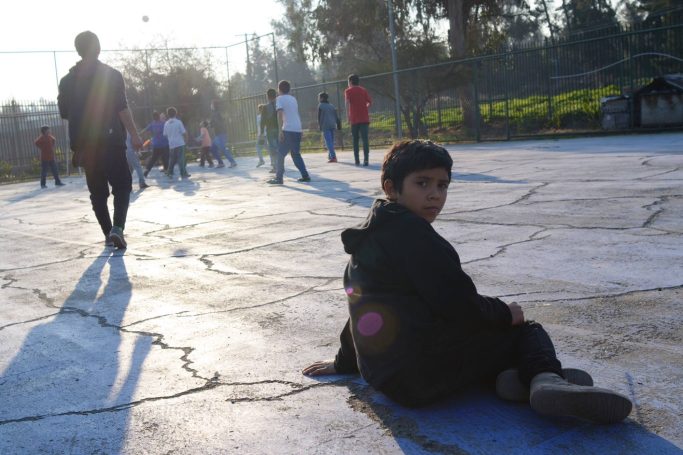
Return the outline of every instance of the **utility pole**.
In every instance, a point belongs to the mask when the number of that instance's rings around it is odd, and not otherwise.
[[[392,68],[395,102],[395,112],[396,134],[397,139],[402,139],[402,128],[399,93],[399,85],[397,69],[397,61],[396,44],[395,29],[393,7],[393,0],[388,0],[388,11],[390,34],[390,42],[392,62]]]

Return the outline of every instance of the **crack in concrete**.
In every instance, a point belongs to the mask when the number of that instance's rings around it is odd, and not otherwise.
[[[678,285],[668,286],[661,286],[653,288],[631,290],[618,293],[602,294],[597,294],[588,296],[574,297],[568,297],[555,299],[533,300],[522,302],[524,304],[547,303],[551,303],[588,300],[613,298],[631,295],[633,294],[649,292],[660,292],[664,290],[670,290],[683,289],[683,284]],[[518,295],[524,295],[523,293]]]
[[[315,289],[323,286],[327,286],[332,282],[338,280],[338,278],[328,280],[324,283],[315,285],[295,294],[279,299],[272,301],[247,306],[231,308],[223,310],[219,310],[208,312],[190,314],[178,316],[178,317],[183,318],[197,317],[215,314],[228,313],[245,310],[264,307],[267,306],[285,302],[310,292],[327,292],[327,290],[323,290]]]
[[[11,323],[3,326],[0,326],[0,331],[1,331],[9,327],[26,324],[43,320],[57,315],[60,313],[52,313],[47,315],[28,320]]]
[[[531,242],[535,241],[542,240],[550,236],[546,236],[539,238],[534,238],[538,235],[549,230],[549,228],[543,228],[531,234],[527,239],[519,241],[513,242],[497,247],[499,250],[487,257],[479,258],[463,262],[461,263],[464,265],[482,261],[492,259],[503,253],[507,251],[508,247],[515,245]]]
[[[666,171],[651,175],[643,177],[636,178],[635,180],[640,180],[640,181],[667,174],[679,171],[682,167],[678,166],[676,168]]]
[[[659,215],[661,215],[665,210],[663,207],[659,208],[653,213],[648,217],[641,227],[643,228],[647,228],[651,226]],[[668,202],[669,198],[666,196],[657,197],[659,198],[652,203],[641,207],[648,211],[655,206]]]

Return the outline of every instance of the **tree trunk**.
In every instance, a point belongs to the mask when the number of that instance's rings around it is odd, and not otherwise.
[[[453,59],[460,59],[465,57],[467,46],[466,47],[465,13],[464,0],[447,0],[447,10],[450,28],[449,33],[449,42],[451,49]],[[471,130],[475,127],[477,121],[476,116],[476,110],[473,104],[474,98],[474,93],[473,82],[469,76],[457,87],[456,92],[462,106],[464,122],[465,127]]]

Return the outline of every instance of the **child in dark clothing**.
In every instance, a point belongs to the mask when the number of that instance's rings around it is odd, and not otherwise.
[[[331,374],[360,373],[369,384],[399,403],[408,406],[422,406],[444,399],[470,385],[497,378],[496,391],[501,398],[529,402],[534,410],[542,414],[572,416],[603,423],[618,422],[627,417],[633,406],[628,398],[612,391],[593,387],[591,376],[580,370],[563,370],[548,335],[540,324],[525,320],[522,308],[515,303],[507,304],[497,298],[480,295],[470,277],[462,269],[457,251],[430,226],[445,204],[451,177],[452,159],[445,149],[427,141],[408,141],[397,144],[384,158],[381,180],[387,200],[376,199],[365,222],[358,227],[345,230],[341,235],[345,250],[351,257],[344,275],[344,286],[348,299],[350,317],[341,334],[341,345],[335,360],[317,362],[302,371],[309,376]]]
[[[61,186],[65,185],[62,183],[58,174],[58,169],[55,160],[54,150],[56,141],[55,137],[51,135],[49,126],[42,126],[40,135],[34,142],[35,146],[40,149],[41,155],[41,178],[40,180],[41,188],[47,188],[46,180],[48,169],[52,172],[56,186]]]

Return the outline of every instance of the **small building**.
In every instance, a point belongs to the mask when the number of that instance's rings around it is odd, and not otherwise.
[[[644,127],[659,127],[679,125],[683,125],[683,74],[674,74],[655,78],[647,85],[635,92],[636,106],[636,117],[639,121],[639,126]]]
[[[619,130],[631,128],[631,111],[630,98],[622,95],[618,95],[601,98],[601,124],[603,129],[608,130]]]

